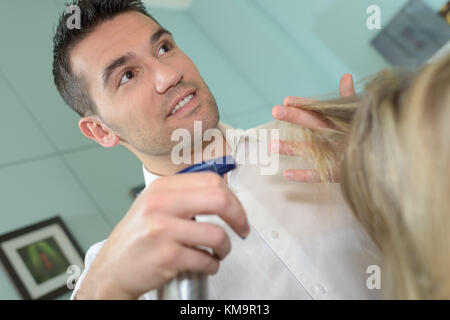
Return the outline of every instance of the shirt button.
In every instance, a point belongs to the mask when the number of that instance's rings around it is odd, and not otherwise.
[[[271,232],[271,236],[273,239],[277,239],[279,238],[279,234],[276,230],[272,230]]]
[[[318,284],[314,286],[314,290],[316,294],[320,294],[322,295],[326,293],[326,291],[324,287],[322,285]]]

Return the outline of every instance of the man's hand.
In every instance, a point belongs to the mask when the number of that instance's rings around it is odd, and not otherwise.
[[[222,228],[214,224],[197,222],[192,220],[195,215],[210,214],[217,214],[237,233],[242,237],[246,237],[250,230],[245,213],[239,201],[226,185],[219,175],[209,172],[185,174],[159,178],[137,198],[125,216],[112,232],[89,269],[77,295],[76,299],[136,299],[145,292],[160,287],[183,271],[199,272],[212,275],[218,271],[220,262],[230,252],[231,246],[229,237]],[[199,245],[213,249],[213,254],[195,247]]]
[[[313,130],[323,128],[332,128],[332,125],[322,118],[314,111],[299,109],[302,105],[310,103],[315,101],[304,98],[288,96],[290,97],[285,98],[283,105],[278,105],[273,108],[272,114],[275,119],[285,121],[308,128]],[[291,169],[289,170],[285,170],[284,177],[288,180],[302,182],[319,182],[319,174],[314,170],[299,170]],[[293,149],[300,150],[309,146],[304,143],[282,140],[278,141],[272,141],[271,146],[271,151],[287,155],[294,155],[291,150]],[[341,97],[348,97],[356,95],[354,88],[353,80],[351,74],[345,74],[341,77],[339,93]],[[339,178],[339,172],[333,172],[333,178],[329,180],[335,183],[338,176]]]

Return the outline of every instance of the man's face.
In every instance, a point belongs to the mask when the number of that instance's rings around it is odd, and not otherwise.
[[[203,131],[217,124],[219,115],[215,99],[190,58],[177,47],[171,35],[150,18],[138,12],[127,12],[101,24],[72,50],[70,57],[74,73],[82,76],[90,94],[97,107],[98,116],[107,127],[120,137],[122,142],[140,152],[149,155],[168,155],[176,142],[171,142],[172,131],[178,128],[187,128],[192,134],[194,120],[202,120]],[[194,98],[182,108],[171,114],[177,99],[190,92],[194,92]]]

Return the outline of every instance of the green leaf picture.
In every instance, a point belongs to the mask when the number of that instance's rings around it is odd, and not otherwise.
[[[21,248],[17,250],[20,256],[29,270],[37,284],[44,282],[62,273],[65,273],[69,264],[67,259],[52,236]]]

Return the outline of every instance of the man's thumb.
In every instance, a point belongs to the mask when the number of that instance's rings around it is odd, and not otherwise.
[[[339,88],[340,96],[343,97],[349,97],[354,96],[356,95],[354,87],[352,75],[350,74],[345,74],[341,77],[340,84],[340,90]]]

